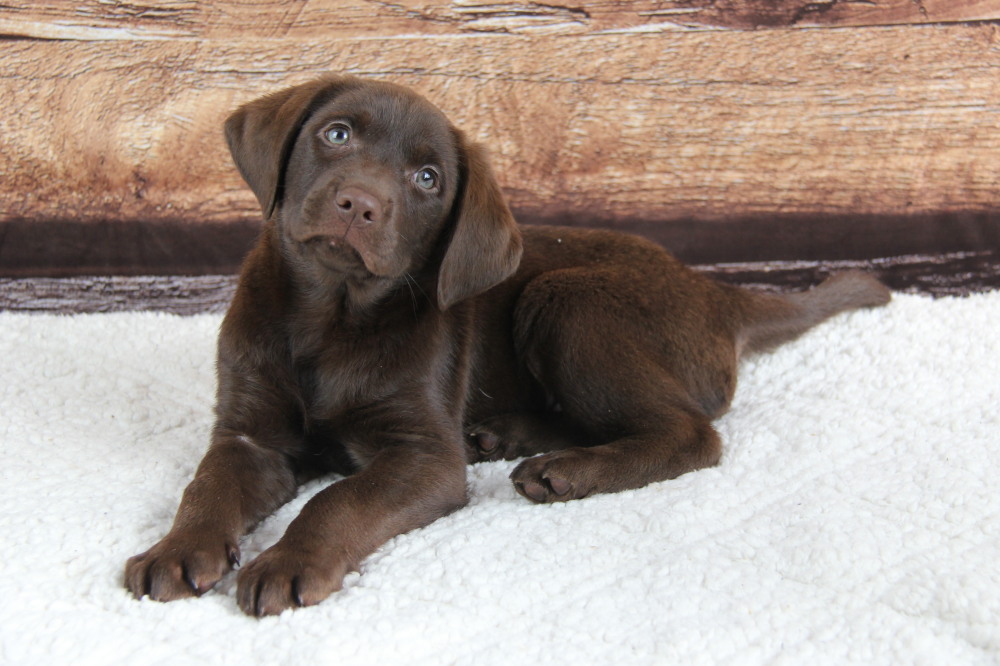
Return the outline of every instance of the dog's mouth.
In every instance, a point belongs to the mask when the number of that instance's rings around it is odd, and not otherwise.
[[[330,270],[348,273],[366,272],[377,277],[394,277],[390,262],[372,252],[366,252],[363,243],[352,242],[346,235],[342,236],[318,233],[314,233],[295,240],[307,252],[315,257],[317,261]]]
[[[300,239],[294,239],[306,252],[312,255],[322,264],[331,269],[341,271],[355,271],[366,266],[361,254],[343,237],[319,234],[313,234]]]
[[[348,250],[357,254],[353,247],[347,242],[345,238],[331,235],[317,234],[313,234],[301,239],[295,239],[301,244],[310,248],[314,251],[321,251],[328,250],[333,251],[344,250]]]

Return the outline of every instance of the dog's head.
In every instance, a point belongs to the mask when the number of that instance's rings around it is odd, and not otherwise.
[[[521,237],[481,147],[466,140],[430,102],[404,87],[348,77],[331,76],[284,90],[241,106],[225,123],[225,133],[236,166],[260,202],[265,218],[274,218],[285,242],[318,267],[366,279],[402,282],[407,274],[434,269],[437,274],[437,303],[442,310],[502,282],[516,270],[521,256]]]

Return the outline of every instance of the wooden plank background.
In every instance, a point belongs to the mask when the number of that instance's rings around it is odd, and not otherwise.
[[[5,34],[45,39],[113,40],[164,39],[288,39],[406,35],[448,35],[473,33],[540,34],[568,34],[720,28],[753,29],[764,27],[837,27],[989,21],[997,18],[997,4],[991,0],[616,0],[568,3],[459,0],[454,2],[401,0],[390,2],[367,0],[318,0],[291,2],[284,0],[177,0],[161,2],[90,0],[69,3],[57,0],[7,0],[0,27]]]
[[[175,252],[180,272],[231,271],[259,219],[259,209],[230,162],[220,125],[232,108],[261,94],[331,71],[384,78],[415,87],[439,105],[459,126],[491,148],[499,178],[517,215],[524,220],[620,226],[662,239],[688,260],[719,261],[806,257],[849,258],[938,251],[977,251],[1000,245],[1000,27],[1000,0],[760,0],[584,2],[573,5],[527,2],[268,2],[185,0],[142,2],[7,0],[0,16],[0,275],[163,272]]]

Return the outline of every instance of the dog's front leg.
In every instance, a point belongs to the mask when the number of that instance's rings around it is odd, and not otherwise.
[[[213,587],[224,574],[239,564],[238,539],[257,522],[293,497],[296,489],[296,482],[287,456],[277,447],[264,445],[249,436],[218,430],[191,483],[184,492],[171,530],[162,540],[145,552],[130,558],[126,564],[125,581],[127,588],[138,598],[147,595],[154,600],[165,601],[200,595]]]
[[[326,488],[310,500],[277,543],[240,571],[238,579],[238,603],[245,613],[259,616],[277,614],[285,609],[316,604],[341,588],[344,575],[357,568],[363,559],[392,537],[427,524],[463,506],[467,500],[464,454],[457,434],[454,442],[438,439],[419,443],[391,444],[381,449],[361,471]]]

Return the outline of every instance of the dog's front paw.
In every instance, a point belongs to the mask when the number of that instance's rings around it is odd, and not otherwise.
[[[237,583],[237,600],[240,607],[247,614],[259,617],[278,614],[287,609],[313,605],[317,604],[342,587],[343,579],[351,567],[334,556],[312,555],[299,548],[283,546],[280,542],[261,554],[239,572]]]
[[[146,596],[158,601],[170,601],[195,596],[200,596],[209,590],[229,571],[239,565],[240,552],[235,540],[197,532],[169,533],[165,538],[145,552],[128,559],[125,570],[125,585],[137,599]]]
[[[545,503],[584,498],[595,491],[595,485],[590,479],[593,454],[585,448],[572,448],[533,457],[525,460],[514,469],[510,477],[518,493],[535,503]]]

